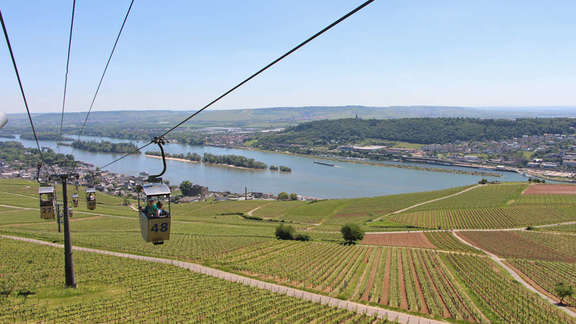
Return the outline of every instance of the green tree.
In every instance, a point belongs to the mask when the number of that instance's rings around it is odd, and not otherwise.
[[[365,232],[361,229],[359,225],[355,224],[346,224],[341,228],[341,232],[345,241],[351,244],[353,244],[357,241],[363,240]]]
[[[277,226],[275,231],[275,235],[277,239],[286,240],[293,240],[295,235],[295,231],[293,227],[289,225],[281,224]]]
[[[282,192],[278,194],[278,200],[289,200],[290,198],[289,194],[285,192]]]
[[[186,180],[181,183],[180,186],[179,186],[183,196],[193,196],[193,184],[189,181]]]
[[[560,299],[560,305],[564,305],[564,298],[572,296],[574,294],[574,290],[573,287],[568,284],[564,282],[560,282],[556,284],[554,289],[556,294]]]
[[[289,197],[290,197],[290,200],[298,200],[298,195],[295,193],[291,193]]]

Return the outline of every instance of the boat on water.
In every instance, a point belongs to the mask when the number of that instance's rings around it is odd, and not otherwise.
[[[315,164],[326,166],[333,167],[335,167],[335,165],[330,163],[321,162],[317,161],[312,162]]]

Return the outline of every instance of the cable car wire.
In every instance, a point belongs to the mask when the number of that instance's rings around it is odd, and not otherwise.
[[[82,135],[88,120],[90,114],[93,108],[96,99],[102,84],[112,58],[124,28],[127,20],[129,16],[133,5],[135,0],[132,0],[123,20],[121,27],[118,33],[114,43],[113,47],[109,56],[103,72],[101,76],[97,87],[86,115],[82,126],[80,131],[78,134],[78,141]]]
[[[28,103],[22,83],[17,65],[8,34],[4,19],[3,18],[2,12],[0,9],[0,23],[1,23],[6,42],[12,62],[14,70],[16,75],[20,90],[24,103],[27,113],[27,114],[36,143],[37,147],[39,151],[40,157],[43,163],[46,164],[39,142],[35,127],[33,122]]]
[[[158,137],[161,138],[173,131],[203,111],[219,101],[257,76],[284,59],[285,58],[298,50],[316,38],[364,8],[375,0],[368,0],[348,13],[324,28],[270,63],[236,85],[215,99],[168,130]],[[154,142],[151,142],[136,149],[132,152],[127,153],[111,162],[101,167],[101,169],[111,165],[140,150],[152,144]]]
[[[63,94],[61,114],[61,118],[59,130],[59,141],[62,141],[62,136],[64,116],[65,106],[66,102],[67,88],[68,81],[69,67],[71,52],[72,39],[74,22],[75,14],[76,0],[73,0],[72,12],[70,26],[68,44],[67,57],[65,73],[64,87]]]

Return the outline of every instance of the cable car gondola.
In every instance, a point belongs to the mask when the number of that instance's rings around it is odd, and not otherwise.
[[[77,193],[74,193],[72,196],[73,205],[76,209],[78,207],[79,203],[79,197]]]
[[[38,191],[40,200],[40,215],[41,219],[55,219],[55,195],[54,187],[50,186],[41,186]]]
[[[86,190],[86,194],[87,208],[90,210],[95,210],[96,208],[96,190],[93,188],[87,188]]]
[[[162,154],[163,168],[162,172],[157,175],[149,176],[146,182],[138,188],[138,209],[141,233],[144,241],[151,242],[155,245],[162,244],[170,238],[171,216],[170,196],[171,194],[170,188],[162,182],[162,176],[166,170],[166,164],[164,152],[162,145],[166,142],[161,138],[154,138],[153,142],[159,145]]]

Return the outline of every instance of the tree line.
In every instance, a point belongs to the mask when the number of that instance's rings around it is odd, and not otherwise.
[[[106,141],[97,142],[95,141],[74,141],[71,146],[77,149],[93,152],[118,153],[137,153],[140,151],[136,148],[138,147],[132,143],[114,143]]]
[[[267,165],[264,163],[251,158],[247,158],[243,156],[237,155],[216,155],[208,153],[204,153],[203,160],[201,160],[205,163],[218,164],[232,165],[232,166],[248,168],[257,169],[266,169]]]
[[[34,148],[26,148],[19,142],[9,141],[11,142],[0,142],[0,160],[13,166],[24,168],[36,167],[40,161],[40,157],[39,150]],[[70,154],[63,154],[55,153],[51,148],[42,148],[42,153],[46,163],[50,165],[57,165],[61,167],[70,167],[74,165],[74,156]]]
[[[520,119],[511,120],[505,119],[449,118],[405,118],[382,120],[370,119],[366,120],[355,119],[322,120],[305,123],[289,128],[282,132],[263,134],[257,137],[256,146],[266,149],[273,149],[283,145],[320,146],[350,144],[357,143],[367,139],[398,141],[423,144],[440,144],[453,143],[459,141],[483,141],[508,139],[524,135],[563,134],[575,134],[576,121],[570,118]]]

